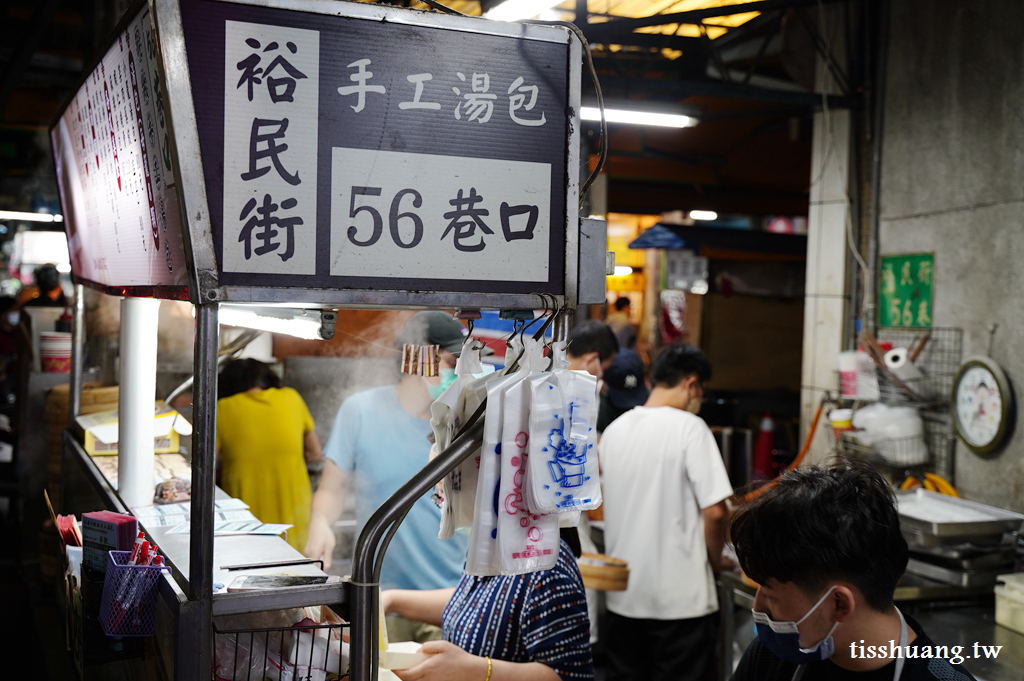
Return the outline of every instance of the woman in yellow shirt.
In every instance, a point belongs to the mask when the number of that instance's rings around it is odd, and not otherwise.
[[[309,524],[312,492],[305,463],[320,460],[323,455],[310,412],[299,394],[294,389],[281,387],[280,380],[267,364],[252,359],[230,360],[223,368],[218,380],[217,443],[220,459],[220,485],[225,492],[248,503],[252,512],[261,522],[293,524],[287,535],[287,543],[300,550],[305,546]]]

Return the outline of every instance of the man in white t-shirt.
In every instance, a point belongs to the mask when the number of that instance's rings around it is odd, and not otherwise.
[[[607,681],[713,680],[715,676],[718,606],[713,571],[731,568],[733,563],[722,556],[727,518],[725,499],[734,493],[718,448],[708,425],[697,416],[712,369],[703,353],[690,347],[668,347],[659,354],[651,370],[652,391],[644,405],[628,411],[606,428],[599,445],[603,484],[606,553],[629,562],[630,574],[626,592],[607,592],[608,628],[606,636],[609,666]]]

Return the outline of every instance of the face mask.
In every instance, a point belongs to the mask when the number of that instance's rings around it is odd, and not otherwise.
[[[7,323],[12,326],[18,326],[20,322],[20,312],[15,312],[13,313],[8,313],[7,318]]]
[[[800,648],[800,637],[798,625],[807,619],[826,599],[837,586],[832,586],[799,621],[772,621],[766,613],[752,610],[757,635],[760,641],[773,653],[782,660],[798,665],[827,659],[832,656],[834,649],[832,634],[838,625],[837,621],[823,639],[808,649]]]
[[[444,392],[444,391],[454,383],[456,379],[455,370],[450,368],[440,368],[440,381],[438,385],[433,385],[427,384],[428,391],[432,399],[437,400]]]
[[[685,408],[686,411],[694,414],[698,414],[701,408],[702,404],[702,399],[698,397],[692,397],[688,402]]]

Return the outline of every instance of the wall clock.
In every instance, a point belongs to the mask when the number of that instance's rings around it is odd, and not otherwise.
[[[964,361],[954,379],[951,400],[951,410],[956,431],[961,440],[975,453],[988,454],[998,450],[1008,439],[1012,430],[1014,397],[1009,381],[1001,367],[987,356],[973,356]]]

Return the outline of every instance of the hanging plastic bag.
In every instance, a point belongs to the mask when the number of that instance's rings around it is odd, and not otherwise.
[[[486,398],[486,383],[496,378],[495,374],[486,374],[480,359],[480,351],[472,337],[466,339],[455,368],[456,380],[431,406],[431,424],[438,453],[450,445],[461,428],[473,415]],[[443,492],[442,515],[439,538],[444,539],[450,538],[458,528],[470,528],[472,522],[480,453],[476,451],[472,454],[445,478],[442,486]]]
[[[487,383],[487,404],[485,414],[485,422],[473,516],[466,566],[466,573],[478,576],[493,576],[502,574],[501,564],[497,550],[498,516],[500,490],[504,397],[508,389],[526,378],[528,371],[518,371],[509,375],[499,376]],[[524,346],[519,340],[514,340],[512,347],[513,356],[519,356]]]
[[[505,390],[502,412],[502,424],[497,533],[497,548],[502,574],[519,574],[553,568],[557,560],[559,547],[558,515],[532,514],[526,505],[524,485],[527,461],[529,455],[530,409],[531,392],[528,380],[520,380]],[[543,345],[528,338],[521,364],[526,375],[542,371],[547,361],[543,356]]]
[[[430,405],[431,417],[430,422],[434,437],[437,452],[444,451],[451,443],[463,422],[464,401],[463,392],[468,381],[473,376],[466,371],[479,365],[479,355],[473,356],[471,340],[466,339],[455,368],[456,380]],[[461,488],[457,469],[442,479],[442,492],[441,521],[438,535],[440,539],[448,539],[452,537],[456,528],[455,515],[459,501],[455,497]]]
[[[527,504],[532,512],[548,514],[595,509],[602,504],[596,453],[596,426],[598,407],[595,377],[585,372],[567,370],[563,344],[557,342],[552,349],[554,370],[529,378],[531,395],[529,463],[527,473]]]

